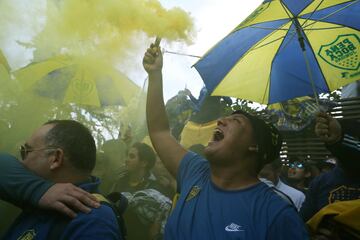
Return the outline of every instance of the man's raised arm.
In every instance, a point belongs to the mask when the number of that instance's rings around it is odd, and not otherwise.
[[[167,116],[164,105],[162,83],[162,69],[163,61],[162,54],[159,47],[152,44],[145,54],[143,61],[143,65],[148,74],[149,78],[146,112],[148,129],[150,138],[155,149],[165,166],[175,178],[181,160],[187,152],[171,135]]]

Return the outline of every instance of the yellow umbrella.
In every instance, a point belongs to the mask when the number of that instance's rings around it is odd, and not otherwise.
[[[109,64],[90,58],[72,58],[64,56],[58,56],[44,61],[32,63],[25,67],[15,72],[14,75],[19,81],[22,87],[26,90],[31,90],[41,96],[47,97],[59,100],[66,103],[74,103],[84,105],[100,106],[117,105],[126,105],[135,94],[139,92],[140,88],[130,80],[126,76],[115,69]]]

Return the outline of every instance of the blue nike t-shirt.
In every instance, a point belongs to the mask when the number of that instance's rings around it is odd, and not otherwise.
[[[286,202],[264,183],[259,183],[245,189],[230,191],[220,189],[211,182],[210,175],[210,169],[208,161],[195,153],[190,152],[181,160],[177,178],[180,188],[180,197],[173,211],[168,220],[165,231],[165,239],[178,240],[187,240],[216,239],[220,240],[227,239],[245,239],[249,240],[274,239],[279,240],[284,239],[309,239],[304,225],[295,208]]]

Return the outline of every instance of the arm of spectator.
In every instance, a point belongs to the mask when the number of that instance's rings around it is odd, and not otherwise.
[[[53,186],[53,183],[46,181],[28,170],[14,157],[10,155],[6,154],[0,154],[0,198],[17,206],[22,207],[29,205],[37,206],[39,201],[41,197],[49,188]]]
[[[339,142],[336,143],[331,145],[327,145],[328,150],[336,157],[342,162],[355,163],[355,161],[358,162],[360,161],[360,142],[351,136],[347,134],[344,134],[342,138]]]
[[[100,205],[99,203],[93,195],[80,188],[79,188],[72,184],[68,183],[57,183],[51,187],[43,194],[38,202],[38,206],[42,208],[55,210],[64,214],[74,219],[77,215],[76,212],[79,211],[86,213],[88,213],[92,210],[88,207],[98,208]]]
[[[143,61],[143,65],[149,76],[149,83],[148,88],[146,112],[148,129],[150,138],[155,149],[165,166],[174,177],[176,176],[180,161],[187,152],[171,135],[167,115],[165,109],[163,97],[162,80],[162,69],[163,61],[162,54],[159,47],[152,44],[145,54]]]
[[[55,184],[44,179],[34,174],[23,166],[15,157],[7,154],[0,154],[0,198],[4,200],[20,207],[31,205],[36,207],[47,208],[59,211],[71,217],[76,217],[75,213],[69,206],[76,210],[87,212],[91,210],[84,205],[96,207],[99,206],[94,197],[83,190],[71,184]]]
[[[195,105],[198,105],[199,104],[199,100],[195,98],[192,94],[189,89],[186,88],[184,91],[185,93]]]
[[[315,132],[318,137],[323,141],[330,152],[341,161],[349,161],[347,162],[355,161],[359,161],[360,157],[360,142],[354,138],[349,134],[343,132],[340,123],[335,119],[325,113],[319,113],[316,119]]]

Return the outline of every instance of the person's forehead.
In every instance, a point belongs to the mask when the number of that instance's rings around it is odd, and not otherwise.
[[[232,114],[228,117],[231,117],[241,119],[246,119],[244,120],[250,121],[250,120],[245,114],[239,113],[234,113],[236,114]]]
[[[237,119],[241,121],[247,125],[248,125],[252,130],[253,126],[250,119],[244,114],[240,113],[236,113],[229,116],[230,117],[234,118],[232,119]]]
[[[31,145],[32,146],[36,144],[40,144],[44,143],[45,137],[49,131],[49,130],[53,128],[53,125],[49,124],[45,125],[44,125],[35,130],[28,140],[27,139],[27,144]]]

